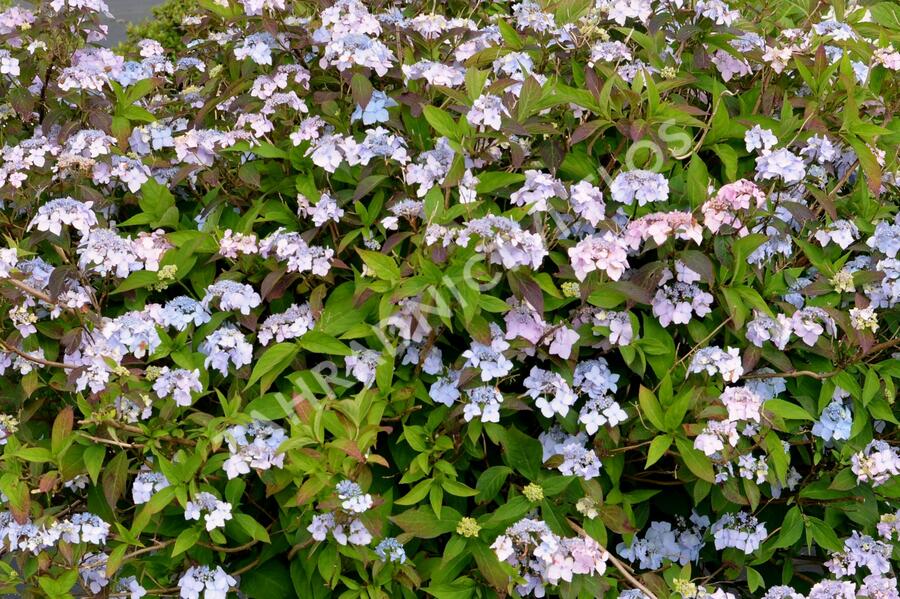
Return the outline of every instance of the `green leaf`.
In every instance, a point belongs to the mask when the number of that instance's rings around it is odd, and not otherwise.
[[[449,113],[439,108],[428,105],[423,108],[423,113],[430,126],[442,136],[455,140],[459,139],[459,129],[455,120]]]
[[[504,591],[509,580],[508,566],[506,566],[498,560],[497,554],[484,543],[474,540],[467,545],[474,558],[480,572],[491,585],[491,586],[500,591]]]
[[[316,330],[306,332],[298,342],[301,348],[314,353],[347,356],[354,352],[349,347],[337,339],[331,336]]]
[[[900,30],[900,7],[894,2],[879,2],[869,8],[873,22],[885,27],[896,30]]]
[[[480,97],[491,71],[470,67],[466,70],[465,82],[466,90],[469,100],[473,101]]]
[[[843,550],[843,544],[839,539],[833,528],[820,519],[807,515],[806,520],[807,530],[817,544],[821,547],[830,551],[839,552]]]
[[[427,479],[420,481],[404,496],[394,501],[396,505],[406,506],[407,505],[413,505],[424,499],[427,495],[433,483],[433,479]]]
[[[732,251],[734,258],[734,271],[731,280],[732,284],[741,281],[748,265],[747,258],[761,245],[769,239],[767,235],[759,233],[752,233],[735,241],[732,246]]]
[[[369,78],[360,73],[354,73],[351,82],[351,90],[354,102],[365,109],[372,96],[373,91],[373,87]]]
[[[250,151],[259,157],[264,158],[286,159],[288,156],[287,152],[268,142],[265,142],[252,147]]]
[[[188,550],[196,544],[200,537],[200,530],[195,527],[190,527],[181,532],[176,539],[172,552],[171,557],[174,557]]]
[[[236,513],[233,517],[237,524],[253,539],[265,543],[270,543],[270,538],[266,529],[252,517],[246,514],[240,513]]]
[[[29,462],[42,463],[53,461],[53,456],[49,449],[41,447],[27,447],[16,450],[14,454],[16,457]]]
[[[117,294],[138,289],[146,288],[158,282],[158,272],[141,270],[132,273],[117,286],[112,292],[112,294]]]
[[[293,585],[288,567],[280,559],[269,559],[241,575],[240,586],[241,592],[252,599],[294,599],[296,596],[293,589]]]
[[[401,272],[395,261],[391,257],[381,253],[369,250],[358,249],[357,251],[367,266],[374,274],[378,279],[394,282],[398,281],[401,277]]]
[[[753,593],[758,589],[765,587],[765,581],[760,573],[756,570],[750,567],[746,567],[746,572],[748,587],[751,593]]]
[[[479,194],[488,194],[498,189],[507,188],[525,181],[525,176],[520,173],[514,173],[502,171],[486,171],[478,174],[478,182],[476,185],[476,192]]]
[[[707,200],[708,196],[709,176],[705,162],[695,153],[691,158],[688,168],[687,175],[687,196],[692,207],[697,207]]]
[[[542,464],[542,447],[538,440],[520,431],[514,427],[510,427],[504,434],[501,440],[507,463],[512,467],[530,480],[534,481],[538,479]]]
[[[67,406],[62,409],[54,420],[51,436],[51,450],[54,455],[58,456],[60,453],[68,444],[72,439],[71,434],[74,422],[74,412],[71,406]]]
[[[671,445],[674,438],[670,433],[669,435],[659,435],[653,439],[649,448],[645,465],[645,470],[653,464],[657,462],[665,453]]]
[[[781,524],[781,529],[777,538],[774,544],[774,548],[783,548],[792,546],[799,539],[803,532],[804,528],[803,517],[798,507],[794,506],[789,510]]]
[[[83,455],[83,460],[87,471],[92,481],[96,484],[105,457],[106,449],[103,445],[95,444],[85,448]]]
[[[763,405],[764,409],[771,411],[775,415],[787,420],[806,420],[813,421],[816,419],[800,406],[781,399],[772,399],[767,401]]]
[[[277,343],[267,349],[257,361],[253,369],[245,388],[248,388],[254,384],[266,375],[269,383],[279,374],[288,367],[296,356],[300,349],[297,343]],[[261,387],[261,393],[264,393],[268,385],[264,383]]]
[[[667,430],[665,424],[663,411],[654,393],[649,389],[641,385],[639,391],[639,403],[642,413],[656,429],[663,432]]]
[[[418,507],[390,517],[391,521],[399,527],[412,538],[431,539],[455,530],[461,516],[453,509],[446,507],[442,509],[440,517],[436,516],[431,507]]]
[[[441,487],[450,494],[457,497],[469,497],[477,495],[478,491],[460,482],[450,479],[444,479],[441,483]]]
[[[690,471],[701,479],[711,483],[715,483],[715,473],[711,462],[707,456],[700,451],[694,448],[693,444],[688,439],[680,437],[676,437],[675,442],[681,457]]]
[[[664,422],[668,431],[674,431],[679,428],[683,421],[688,409],[693,401],[695,394],[693,389],[688,389],[675,398],[673,402],[664,408]]]
[[[503,466],[493,466],[484,471],[479,478],[476,484],[476,488],[478,492],[476,496],[476,501],[481,502],[485,502],[496,498],[504,484],[508,476],[512,471],[509,467]]]
[[[513,50],[521,50],[523,46],[523,42],[514,28],[508,24],[505,20],[499,19],[497,22],[501,35],[506,45],[510,47]]]
[[[163,186],[152,177],[142,185],[139,200],[139,204],[143,212],[149,215],[154,220],[149,223],[155,226],[155,222],[163,218],[168,209],[175,206],[175,199],[167,187]]]

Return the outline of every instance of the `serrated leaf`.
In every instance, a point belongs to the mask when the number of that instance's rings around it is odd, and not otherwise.
[[[675,442],[681,457],[690,471],[701,479],[711,483],[715,483],[715,473],[711,462],[707,456],[700,451],[694,448],[692,443],[687,439],[680,437],[676,437]]]
[[[654,438],[649,447],[645,465],[645,469],[648,468],[662,457],[671,445],[673,439],[673,435],[659,435]]]

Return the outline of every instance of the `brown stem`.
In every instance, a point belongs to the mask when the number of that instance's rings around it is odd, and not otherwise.
[[[640,590],[650,599],[659,599],[656,595],[640,582],[631,574],[630,569],[602,546],[598,543],[602,551],[606,553],[608,557],[608,561],[612,564],[615,569],[619,571],[623,578],[635,588]],[[586,537],[590,537],[583,529],[570,519],[567,519],[568,524],[577,532]]]
[[[67,369],[75,369],[81,367],[80,365],[59,362],[48,360],[27,354],[21,350],[2,341],[0,341],[0,345],[5,351],[14,353],[26,360],[45,366],[55,367]]]

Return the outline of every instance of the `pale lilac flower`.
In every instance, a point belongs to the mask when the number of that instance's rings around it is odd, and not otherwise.
[[[202,565],[191,567],[182,575],[178,582],[181,599],[200,599],[201,595],[205,599],[226,599],[229,590],[238,585],[237,580],[226,573],[221,567],[217,566],[213,570],[209,566]]]
[[[351,116],[351,123],[361,119],[364,125],[370,125],[387,122],[389,118],[388,108],[399,106],[397,102],[382,91],[374,90],[365,108],[358,104]]]
[[[508,350],[510,345],[503,337],[503,332],[494,324],[491,328],[492,338],[490,344],[486,344],[473,340],[469,349],[463,352],[462,357],[466,358],[465,367],[479,368],[481,372],[481,381],[487,382],[495,378],[501,378],[508,375],[514,365],[502,352]]]
[[[828,580],[824,580],[813,585],[806,599],[856,599],[857,596],[855,583],[846,581]]]
[[[501,264],[509,270],[519,266],[527,266],[535,270],[539,268],[543,260],[548,254],[544,241],[540,234],[526,231],[515,221],[506,217],[491,215],[472,220],[455,236],[455,241],[459,246],[466,247],[473,236],[478,238],[474,251],[487,255],[490,263]]]
[[[526,394],[535,400],[535,405],[545,417],[550,418],[556,413],[564,418],[577,399],[574,392],[561,375],[534,366],[528,376],[522,383],[527,390]]]
[[[107,569],[108,556],[103,553],[96,553],[92,552],[84,554],[79,564],[79,573],[82,585],[95,594],[99,594],[108,584]]]
[[[143,470],[136,476],[132,486],[132,500],[137,505],[141,505],[147,503],[155,493],[167,487],[172,483],[161,473],[155,472],[148,470]]]
[[[625,241],[611,232],[607,232],[601,235],[594,235],[586,237],[568,251],[572,267],[579,281],[584,281],[588,274],[596,270],[604,271],[613,281],[619,280],[629,266],[627,258],[627,249]]]
[[[191,324],[198,327],[210,321],[211,315],[203,304],[187,296],[178,296],[167,302],[163,308],[150,311],[156,322],[165,327],[171,327],[183,332]]]
[[[849,538],[844,540],[843,552],[833,553],[830,560],[824,564],[835,577],[845,577],[855,575],[860,567],[866,567],[871,574],[880,575],[888,574],[891,570],[891,561],[892,545],[875,539],[870,536],[861,534],[854,530]]]
[[[226,258],[237,259],[239,255],[253,255],[259,252],[256,235],[252,234],[244,234],[228,229],[224,231],[223,236],[219,243],[219,254]]]
[[[96,215],[92,209],[93,202],[81,202],[70,197],[65,197],[52,200],[40,206],[37,213],[28,226],[28,230],[36,229],[40,231],[47,231],[57,235],[61,234],[63,225],[70,225],[83,236],[88,234],[98,223]]]
[[[460,371],[451,371],[448,375],[438,378],[431,386],[429,390],[429,397],[434,401],[449,407],[460,398],[460,392],[458,386]]]
[[[326,276],[331,268],[334,250],[308,244],[299,233],[287,232],[284,228],[280,228],[260,242],[260,254],[265,258],[273,257],[279,262],[286,263],[288,271],[300,273],[311,272],[315,275]]]
[[[890,258],[895,258],[900,250],[900,222],[894,223],[883,221],[876,222],[875,230],[872,236],[868,238],[866,242],[868,246],[880,252]]]
[[[221,279],[207,288],[201,303],[204,308],[208,309],[214,300],[218,300],[219,308],[224,311],[236,310],[245,315],[249,314],[251,309],[260,306],[261,298],[252,286],[227,279]]]
[[[761,523],[752,515],[745,512],[739,512],[735,514],[726,514],[711,526],[711,531],[714,537],[716,550],[721,550],[728,547],[733,547],[741,550],[747,554],[753,553],[765,539],[767,535],[765,525]]]
[[[764,153],[756,159],[757,179],[764,180],[779,179],[788,185],[798,183],[803,180],[806,174],[806,169],[802,159],[786,149],[782,148],[772,152]]]
[[[640,207],[648,203],[663,202],[667,200],[669,195],[669,182],[662,174],[644,170],[633,170],[625,172],[620,172],[616,177],[610,187],[611,196],[614,201],[624,204],[630,205],[636,201]]]
[[[375,548],[375,553],[382,561],[389,562],[397,562],[401,564],[405,563],[407,558],[406,553],[402,545],[398,542],[396,538],[390,537],[382,540]]]
[[[464,419],[468,422],[477,417],[483,422],[499,422],[499,411],[502,405],[503,400],[503,396],[495,387],[488,385],[483,385],[475,388],[465,390],[465,403],[463,411]]]
[[[694,447],[702,452],[706,455],[711,457],[724,450],[726,441],[732,447],[736,446],[739,440],[740,436],[737,430],[736,422],[729,420],[718,421],[710,420],[701,433],[695,438]]]
[[[846,250],[859,236],[859,232],[857,227],[852,221],[844,220],[836,220],[829,225],[818,229],[814,235],[817,240],[824,247],[832,242],[838,245],[842,250]]]
[[[760,125],[756,125],[745,132],[744,139],[747,151],[752,152],[755,150],[760,150],[765,153],[769,151],[779,142],[771,130],[762,128]]]
[[[838,398],[834,398],[824,410],[819,420],[815,422],[811,430],[812,434],[817,436],[828,442],[835,440],[848,440],[850,436],[853,418],[849,404],[845,404],[844,401]]]
[[[192,393],[200,393],[204,389],[200,380],[200,372],[197,368],[193,370],[179,369],[170,370],[168,366],[164,366],[161,370],[158,377],[154,382],[153,389],[160,398],[172,397],[177,405],[184,407],[192,405]]]
[[[207,356],[204,362],[206,368],[212,367],[227,376],[230,362],[236,369],[251,363],[253,351],[252,345],[247,342],[245,336],[233,325],[227,324],[213,332],[200,344],[199,351]]]
[[[273,339],[277,342],[282,342],[300,337],[310,330],[315,326],[315,320],[311,312],[309,305],[305,303],[301,305],[293,304],[284,312],[273,314],[266,318],[260,326],[257,335],[257,340],[263,345],[268,345]]]
[[[193,500],[186,503],[184,515],[186,520],[198,520],[203,519],[207,531],[211,531],[217,528],[221,528],[225,526],[225,522],[232,519],[232,507],[230,503],[221,501],[209,492],[200,492],[195,495]]]
[[[728,412],[728,418],[733,421],[744,420],[748,420],[760,423],[760,409],[764,399],[749,387],[733,387],[729,386],[724,389],[719,398],[725,406]]]
[[[345,358],[345,365],[348,374],[352,374],[356,380],[362,383],[367,387],[372,385],[375,381],[376,369],[381,362],[382,356],[380,352],[365,349],[357,352]]]
[[[516,206],[529,206],[529,215],[538,212],[545,212],[550,209],[549,200],[554,197],[566,199],[568,196],[568,192],[559,180],[546,173],[536,170],[526,170],[525,175],[526,179],[523,187],[511,194],[510,201]]]
[[[474,102],[466,117],[469,123],[473,126],[500,130],[501,126],[501,118],[510,116],[511,115],[499,96],[488,94],[481,94]]]
[[[747,340],[757,347],[763,347],[765,341],[770,341],[780,350],[784,350],[790,339],[793,329],[792,320],[783,314],[779,313],[774,319],[756,311],[754,319],[747,323],[746,330]]]
[[[802,339],[804,343],[811,347],[815,345],[821,335],[825,332],[833,337],[836,333],[836,328],[834,320],[824,309],[816,307],[807,307],[796,311],[792,316],[791,321],[793,333]]]
[[[285,454],[278,449],[287,438],[284,429],[274,424],[255,420],[247,425],[237,425],[229,428],[226,432],[225,438],[230,454],[229,458],[221,465],[229,480],[248,473],[253,469],[263,471],[272,468],[282,468]]]
[[[143,269],[143,264],[135,252],[132,240],[127,237],[120,237],[114,230],[94,228],[82,237],[76,250],[79,257],[78,264],[79,268],[92,271],[102,276],[113,275],[119,278],[126,278],[130,273]]]
[[[580,181],[578,184],[572,185],[569,191],[569,201],[573,211],[592,225],[596,226],[600,221],[605,219],[606,205],[603,199],[603,195],[599,188],[586,181]]]
[[[879,486],[900,475],[900,450],[890,445],[885,441],[876,439],[872,441],[861,451],[853,455],[851,459],[851,469],[857,477],[859,483],[870,483],[874,486]]]

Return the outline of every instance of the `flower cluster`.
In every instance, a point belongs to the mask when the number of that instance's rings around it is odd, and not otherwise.
[[[537,597],[545,596],[547,586],[553,587],[564,581],[571,582],[574,575],[601,575],[605,572],[608,555],[597,542],[588,537],[561,537],[553,533],[544,521],[528,518],[524,518],[511,526],[490,545],[498,559],[511,565],[526,582],[516,585],[516,592],[523,596],[533,595]]]

